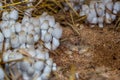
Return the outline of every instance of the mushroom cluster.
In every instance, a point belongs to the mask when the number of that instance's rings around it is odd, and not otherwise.
[[[63,2],[64,10],[67,11],[71,8],[68,6],[70,6],[76,11],[80,10],[81,6],[84,2],[86,0],[68,0],[68,2],[67,3]]]
[[[10,50],[6,51],[3,56],[3,61],[6,62],[10,62],[10,63],[6,65],[6,70],[7,70],[9,71],[6,71],[8,74],[10,69],[12,71],[14,75],[19,74],[21,75],[23,80],[48,80],[50,76],[50,74],[52,71],[56,71],[56,63],[53,63],[52,57],[51,59],[49,56],[49,55],[48,51],[44,50],[43,48],[39,46],[37,49],[35,49],[32,47],[23,49],[19,48],[21,49],[16,49],[12,51]],[[26,54],[27,55],[26,57],[22,54]],[[17,69],[17,71],[14,70]],[[17,61],[18,60],[20,61]],[[16,61],[18,62],[15,62]]]
[[[81,16],[85,16],[86,14],[87,17],[86,22],[92,25],[90,26],[93,27],[94,27],[97,23],[99,27],[102,28],[105,26],[103,25],[104,23],[109,24],[111,24],[114,20],[115,22],[115,20],[117,16],[118,12],[120,12],[120,1],[113,2],[112,0],[101,0],[95,1],[97,0],[91,0],[89,4],[82,3],[85,1],[83,0],[84,1],[80,4],[83,4],[78,6],[81,8],[78,9],[74,8],[74,7],[73,5],[73,9],[78,10],[79,10],[79,15]],[[71,3],[74,4],[75,5],[75,3]],[[80,1],[82,0],[78,0]],[[77,8],[77,5],[76,6]]]
[[[22,75],[23,80],[48,80],[51,72],[54,71],[56,71],[56,63],[53,62],[52,58],[49,57],[49,50],[55,50],[60,44],[59,39],[60,39],[62,34],[62,30],[61,25],[57,22],[55,20],[54,16],[52,16],[48,14],[45,12],[40,16],[34,17],[31,16],[32,12],[33,9],[31,8],[27,9],[24,14],[23,18],[20,23],[20,21],[18,21],[19,16],[19,12],[16,10],[11,8],[11,12],[5,11],[2,14],[2,20],[0,23],[0,51],[1,53],[4,49],[2,60],[3,58],[3,63],[5,63],[5,70],[8,75],[9,75],[12,69],[13,74],[18,74]],[[0,80],[4,80],[4,71],[2,75],[0,75]],[[28,7],[32,6],[32,1],[34,0],[30,0],[31,2],[27,4]],[[2,70],[0,67],[0,71],[2,71]],[[17,71],[15,69],[16,67]],[[42,41],[42,45],[41,43]]]

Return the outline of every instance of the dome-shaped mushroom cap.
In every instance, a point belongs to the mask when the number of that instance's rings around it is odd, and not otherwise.
[[[10,12],[10,19],[17,20],[18,18],[18,11],[14,9]]]
[[[28,67],[27,73],[29,76],[33,76],[35,72],[34,68],[32,67]]]
[[[4,37],[2,33],[0,31],[0,43],[4,41]]]
[[[113,8],[113,2],[109,2],[107,3],[106,4],[106,8],[110,10],[111,12]]]
[[[36,49],[36,58],[41,60],[45,60],[45,52],[40,50],[41,49]]]
[[[35,62],[33,66],[36,71],[41,72],[43,70],[44,66],[44,62],[42,61],[38,61],[36,62]]]
[[[30,19],[30,23],[31,23],[35,26],[39,26],[40,22],[39,24],[39,18],[37,17],[33,18],[32,16]]]
[[[20,44],[22,44],[26,43],[27,37],[26,39],[27,36],[25,32],[26,31],[20,31],[19,34],[19,40]]]
[[[46,33],[44,37],[44,41],[46,42],[50,42],[52,39],[52,35],[50,33]]]
[[[120,1],[118,1],[114,3],[113,10],[116,10],[118,13],[120,10]]]
[[[51,67],[52,67],[53,63],[53,62],[52,58],[49,58],[46,62],[47,65]]]
[[[39,77],[35,80],[43,80],[41,79],[43,78]]]
[[[59,40],[53,37],[52,44],[52,50],[55,50],[60,44]]]
[[[0,70],[0,80],[4,80],[5,75],[3,70],[2,69],[1,67]]]
[[[50,74],[52,70],[52,69],[53,68],[48,65],[46,65],[43,72],[44,73]]]
[[[13,32],[10,38],[12,40],[10,40],[12,48],[18,48],[20,46],[19,39],[18,35],[17,35],[14,33]]]
[[[20,62],[20,69],[22,72],[26,72],[30,66],[30,63],[27,61],[22,61],[24,62]]]
[[[15,30],[18,34],[21,30],[21,25],[18,21],[16,24],[15,22]]]
[[[40,29],[41,29],[45,30],[49,28],[49,24],[47,20],[45,20],[41,25]]]
[[[30,18],[29,17],[25,15],[22,20],[22,24],[23,24],[30,21]]]
[[[54,27],[55,24],[55,20],[53,16],[48,15],[44,18],[46,18],[47,21],[48,19],[48,23],[50,27]]]
[[[4,21],[9,20],[9,13],[6,11],[5,10],[2,14],[2,20],[6,20]]]
[[[5,38],[10,38],[10,37],[12,33],[11,34],[11,29],[7,26],[3,28],[2,32]]]
[[[47,15],[47,14],[45,11],[40,17],[39,19],[40,23],[40,25],[47,19],[45,18]]]
[[[62,34],[62,30],[63,31],[59,23],[57,23],[54,25],[54,29],[52,33],[52,36],[58,39],[61,38]]]

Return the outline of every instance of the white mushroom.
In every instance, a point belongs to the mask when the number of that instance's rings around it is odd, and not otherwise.
[[[18,35],[17,35],[14,33],[13,32],[10,38],[12,40],[10,40],[12,48],[18,48],[20,45],[19,39]]]
[[[21,30],[21,25],[18,21],[15,25],[15,30],[18,34]]]
[[[0,31],[0,42],[1,44],[4,40],[4,37],[2,33]]]
[[[18,18],[18,11],[14,9],[12,10],[11,11],[9,17],[10,15],[10,19],[17,20]]]
[[[4,80],[5,75],[3,70],[2,69],[1,67],[0,70],[0,80]]]
[[[11,34],[11,29],[7,26],[3,28],[2,32],[5,38],[10,38]]]
[[[49,28],[49,25],[47,20],[45,20],[41,25],[40,29],[45,30]]]
[[[52,50],[55,50],[60,44],[59,40],[53,37],[52,46]]]
[[[27,37],[25,32],[24,31],[20,31],[19,34],[18,38],[19,36],[19,40],[20,44],[25,44],[27,39],[26,37]]]
[[[62,29],[59,23],[56,23],[54,27],[54,29],[52,33],[52,37],[53,36],[58,39],[62,36]]]

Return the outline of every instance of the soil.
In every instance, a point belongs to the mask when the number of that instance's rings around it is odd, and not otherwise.
[[[59,48],[55,51],[53,51],[51,52],[51,56],[53,59],[57,64],[58,68],[57,72],[54,72],[52,76],[51,80],[120,80],[120,32],[116,31],[115,31],[109,27],[111,27],[114,25],[106,25],[103,29],[97,28],[91,28],[86,25],[78,25],[80,26],[74,28],[79,31],[80,34],[78,35],[74,32],[72,28],[68,26],[67,27],[63,27],[63,35],[61,39],[61,44]]]

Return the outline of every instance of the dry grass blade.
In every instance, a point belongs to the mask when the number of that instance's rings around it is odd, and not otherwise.
[[[65,0],[65,1],[68,5],[79,18],[79,14],[75,11],[71,5],[68,0]]]
[[[26,49],[19,49],[18,51],[22,54],[28,57],[32,57],[29,53],[24,50]]]

